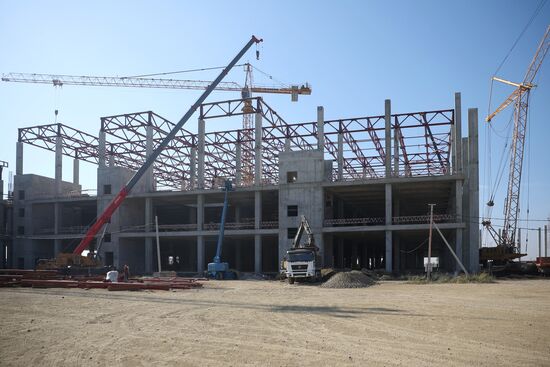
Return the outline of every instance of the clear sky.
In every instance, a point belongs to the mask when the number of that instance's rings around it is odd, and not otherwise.
[[[288,96],[265,96],[266,101],[288,121],[294,122],[315,120],[317,105],[324,105],[326,119],[383,114],[384,99],[391,98],[393,113],[452,108],[455,90],[462,92],[463,115],[470,106],[480,108],[480,211],[484,214],[487,189],[486,127],[481,123],[488,110],[490,78],[539,4],[539,0],[513,1],[202,1],[0,1],[0,72],[24,72],[85,75],[129,75],[225,65],[254,34],[264,38],[260,61],[255,61],[252,51],[244,58],[281,81],[313,84],[313,94],[291,104]],[[77,87],[67,86],[60,90],[48,85],[0,83],[0,160],[8,161],[14,172],[17,128],[54,122],[54,109],[60,109],[58,121],[97,135],[100,116],[151,110],[171,120],[178,120],[199,95],[200,91],[189,91]],[[549,55],[537,79],[538,88],[532,93],[522,198],[522,218],[526,218],[527,198],[529,194],[530,218],[544,219],[550,216],[550,193],[547,144],[550,133],[550,59]],[[546,5],[524,34],[498,75],[513,81],[521,81],[550,19],[550,3]],[[54,154],[25,145],[25,172],[54,177]],[[492,176],[494,180],[505,139],[492,133]],[[82,163],[81,182],[85,189],[95,188],[96,173],[93,165]],[[495,199],[494,217],[502,218],[506,175]],[[493,107],[512,91],[512,86],[494,85]],[[511,108],[494,120],[495,130],[502,131],[511,117]],[[211,130],[240,127],[239,120],[228,122],[223,119],[207,127]],[[64,159],[63,179],[72,180],[72,165],[69,159]],[[239,97],[223,91],[211,94],[210,101]],[[226,80],[244,81],[244,73],[239,69],[232,72]],[[212,80],[214,73],[183,75],[190,78]],[[531,232],[528,251],[533,255],[536,247],[536,234]],[[196,132],[196,121],[194,117],[185,128]],[[529,222],[530,227],[539,227],[544,222]],[[257,73],[258,83],[268,82]]]

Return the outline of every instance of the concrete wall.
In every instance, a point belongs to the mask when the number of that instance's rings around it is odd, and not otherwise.
[[[324,259],[324,251],[322,230],[324,215],[324,193],[321,184],[326,178],[325,169],[329,167],[324,160],[323,152],[317,150],[307,151],[286,152],[279,154],[279,261],[281,261],[292,244],[292,239],[288,239],[288,228],[298,228],[300,221],[300,216],[305,215],[314,234],[316,244],[320,250],[320,257]],[[287,216],[287,205],[298,205],[298,216],[292,217]],[[297,172],[297,178],[295,182],[287,183],[287,172]]]

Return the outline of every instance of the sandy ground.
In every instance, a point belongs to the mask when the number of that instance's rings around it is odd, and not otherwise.
[[[208,281],[204,289],[169,292],[110,292],[103,290],[27,289],[0,289],[0,366],[159,366],[163,365],[176,366],[333,366],[338,365],[379,366],[550,366],[550,280],[517,280],[486,284],[450,284],[414,285],[398,282],[387,282],[365,289],[336,290],[307,285],[290,285],[273,281]]]

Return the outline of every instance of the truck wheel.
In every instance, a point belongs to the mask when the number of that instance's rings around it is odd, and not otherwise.
[[[223,278],[223,274],[220,272],[216,272],[215,277],[216,280],[222,280]]]
[[[289,280],[289,284],[294,284],[294,278],[293,277],[289,277],[288,280]]]

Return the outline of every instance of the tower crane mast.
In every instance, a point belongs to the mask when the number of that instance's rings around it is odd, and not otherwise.
[[[507,192],[504,208],[504,225],[500,237],[493,227],[490,220],[485,220],[481,223],[486,227],[493,238],[501,252],[505,253],[507,260],[521,257],[519,241],[516,237],[517,226],[520,206],[520,193],[523,161],[530,91],[535,87],[533,83],[536,76],[550,47],[550,26],[548,26],[544,35],[521,83],[512,82],[501,78],[493,77],[493,80],[517,87],[495,111],[487,116],[486,121],[490,122],[499,113],[512,103],[514,104],[514,123],[511,146]],[[495,204],[491,200],[487,205],[491,206]],[[484,261],[483,251],[480,257]],[[490,256],[486,253],[485,260]]]

